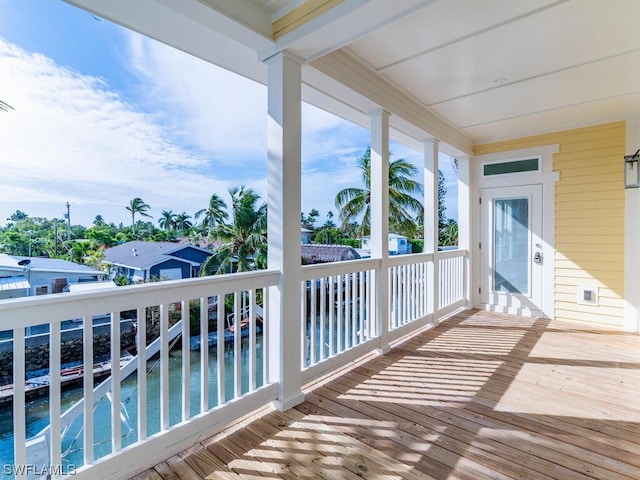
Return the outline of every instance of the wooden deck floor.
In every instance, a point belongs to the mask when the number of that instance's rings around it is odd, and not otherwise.
[[[269,409],[135,477],[135,480],[160,480],[217,478],[326,479],[562,479],[640,479],[640,337],[541,320],[472,311],[454,316],[436,328],[422,333],[394,348],[388,355],[374,358],[308,392],[305,403],[282,414]]]

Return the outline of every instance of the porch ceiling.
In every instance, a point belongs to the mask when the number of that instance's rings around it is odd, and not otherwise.
[[[477,143],[522,136],[599,121],[624,118],[640,109],[640,35],[636,32],[640,15],[640,2],[633,0],[618,0],[607,2],[596,0],[532,0],[525,2],[507,2],[500,0],[448,0],[435,2],[352,43],[346,48],[371,66],[378,73],[414,97],[429,110],[445,118]]]
[[[627,118],[640,112],[640,37],[635,30],[640,16],[640,3],[636,0],[530,0],[524,3],[499,0],[368,0],[346,0],[275,40],[271,29],[275,21],[306,2],[299,0],[138,0],[134,9],[128,0],[67,0],[95,13],[260,82],[266,82],[266,69],[261,60],[285,48],[305,60],[303,93],[305,100],[367,127],[369,112],[382,107],[391,112],[392,136],[420,149],[422,140],[434,136],[441,139],[443,148],[453,154],[470,153],[472,145]]]

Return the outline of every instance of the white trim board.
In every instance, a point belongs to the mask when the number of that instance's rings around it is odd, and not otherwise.
[[[481,257],[479,248],[480,236],[480,221],[481,215],[479,199],[480,189],[524,185],[542,184],[543,193],[543,257],[547,260],[543,275],[542,296],[542,314],[548,318],[553,318],[554,312],[554,296],[555,286],[554,271],[555,245],[554,241],[555,225],[555,184],[560,178],[559,172],[553,172],[553,155],[559,152],[559,144],[549,145],[476,156],[472,157],[471,166],[471,195],[472,201],[471,236],[472,264],[471,287],[471,297],[472,305],[477,308],[483,308],[478,290],[480,286],[481,264]],[[524,172],[487,176],[483,176],[483,166],[487,163],[498,163],[530,158],[539,158],[540,162],[538,171]],[[525,314],[528,312],[504,312],[511,313]]]

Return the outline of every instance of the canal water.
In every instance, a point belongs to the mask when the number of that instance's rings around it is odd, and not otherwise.
[[[133,373],[121,383],[122,420],[121,425],[123,447],[136,442],[138,437],[137,426],[137,409],[138,395],[137,374]],[[97,459],[111,453],[111,403],[106,396],[95,402],[94,409],[94,458]],[[180,423],[182,416],[182,390],[183,374],[181,350],[172,350],[169,359],[169,425]],[[150,360],[147,364],[147,436],[160,432],[160,368],[157,360]],[[83,465],[84,451],[83,415],[79,415],[62,438],[63,468],[66,472]],[[49,425],[49,398],[45,396],[26,402],[27,437],[31,438]],[[4,406],[0,414],[0,466],[13,464],[13,435],[12,410]],[[190,356],[190,411],[192,416],[200,413],[201,384],[200,351],[191,351]],[[208,387],[209,409],[217,406],[218,393],[217,376],[218,369],[216,348],[209,348]],[[234,352],[232,343],[225,348],[224,362],[225,400],[230,400],[234,393]],[[248,339],[243,339],[241,354],[241,392],[246,393],[249,389],[249,352]],[[82,386],[76,386],[62,391],[62,412],[82,398]],[[262,334],[256,337],[256,384],[260,387],[263,383],[263,350]],[[0,468],[0,480],[13,479],[14,475],[9,467]]]

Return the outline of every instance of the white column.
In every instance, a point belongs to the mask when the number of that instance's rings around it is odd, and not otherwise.
[[[625,302],[623,327],[625,331],[630,332],[640,333],[640,213],[640,189],[625,189],[625,212],[624,221],[625,225],[624,270],[624,296]],[[626,150],[625,155],[632,155],[640,146],[640,115],[627,120],[626,143]]]
[[[301,369],[302,365],[301,348],[301,252],[300,229],[301,187],[301,63],[293,56],[283,51],[267,60],[268,76],[268,268],[281,271],[279,285],[269,288],[268,311],[268,382],[279,382],[278,395],[275,405],[281,412],[302,402],[305,398],[301,391]]]
[[[470,196],[470,159],[467,155],[462,157],[457,157],[457,167],[458,211],[458,248],[468,252],[464,262],[465,273],[464,282],[464,293],[466,305],[471,307],[471,217],[470,213],[471,209]]]
[[[370,200],[371,230],[371,258],[380,259],[380,266],[375,275],[375,316],[379,338],[379,344],[378,353],[385,354],[390,350],[388,337],[389,327],[388,269],[389,199],[389,113],[382,109],[371,114],[371,173],[370,188],[371,196]]]
[[[424,141],[424,252],[434,254],[434,259],[432,264],[428,271],[429,277],[428,283],[431,287],[431,295],[428,296],[429,300],[429,306],[428,311],[433,314],[433,320],[437,323],[437,314],[439,306],[439,274],[437,253],[438,253],[438,167],[439,139],[433,138]]]

